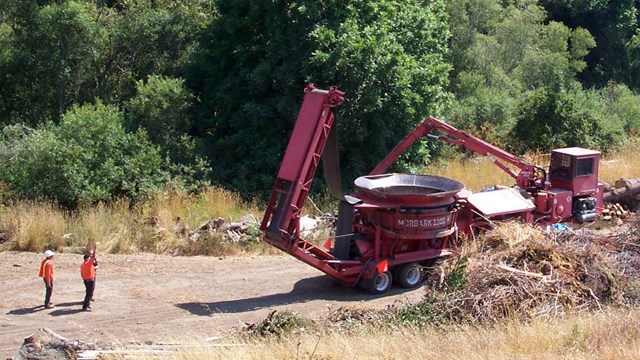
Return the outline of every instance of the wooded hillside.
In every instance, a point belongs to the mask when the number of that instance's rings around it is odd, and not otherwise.
[[[137,201],[169,186],[193,191],[214,184],[240,193],[247,198],[262,197],[269,193],[308,81],[323,89],[335,85],[346,93],[346,100],[338,115],[342,163],[348,163],[344,184],[367,172],[423,118],[432,115],[515,153],[547,151],[552,147],[581,146],[609,152],[636,136],[640,128],[640,41],[638,1],[484,0],[263,1],[211,0],[4,0],[0,4],[0,152],[4,167],[0,177],[2,199],[51,199],[68,208],[124,196]],[[420,143],[396,166],[398,171],[416,170],[447,153],[440,144]]]

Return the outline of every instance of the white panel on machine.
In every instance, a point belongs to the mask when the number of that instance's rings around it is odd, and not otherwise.
[[[511,188],[475,193],[468,197],[468,202],[483,214],[489,217],[527,212],[535,209],[533,202],[529,199],[524,198],[519,192]]]

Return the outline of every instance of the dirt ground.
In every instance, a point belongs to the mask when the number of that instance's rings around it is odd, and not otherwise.
[[[330,310],[345,306],[371,309],[378,308],[397,302],[415,302],[422,298],[424,290],[420,288],[409,290],[393,288],[384,296],[373,296],[361,289],[341,286],[321,272],[287,255],[240,257],[176,257],[147,254],[123,255],[99,254],[95,298],[92,312],[81,312],[81,303],[84,296],[84,286],[79,273],[82,255],[62,253],[56,255],[53,297],[54,309],[43,309],[44,284],[37,274],[42,254],[11,252],[0,252],[0,359],[10,358],[16,354],[25,338],[41,327],[46,327],[68,339],[111,344],[116,347],[134,343],[157,343],[183,341],[203,341],[216,337],[223,338],[245,324],[259,322],[273,310],[291,310],[312,318],[320,318],[327,315]]]

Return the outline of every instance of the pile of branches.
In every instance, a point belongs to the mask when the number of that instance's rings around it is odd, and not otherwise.
[[[525,320],[544,316],[548,317],[563,316],[571,312],[601,309],[606,306],[624,306],[640,301],[638,276],[640,272],[640,245],[638,241],[640,222],[636,216],[623,230],[592,231],[585,229],[575,231],[568,228],[560,231],[546,230],[517,223],[502,224],[464,247],[462,256],[447,260],[443,265],[443,282],[438,289],[429,289],[424,301],[437,310],[443,320],[479,323],[493,322],[506,318]]]

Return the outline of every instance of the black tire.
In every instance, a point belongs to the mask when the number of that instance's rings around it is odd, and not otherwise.
[[[397,272],[397,279],[400,285],[405,288],[414,288],[420,285],[423,279],[423,273],[422,268],[417,262],[412,262],[400,266]]]
[[[392,275],[390,271],[386,271],[382,273],[377,273],[373,278],[369,279],[363,279],[362,286],[366,289],[371,293],[375,295],[382,294],[389,290],[391,286],[393,281],[392,279]]]

